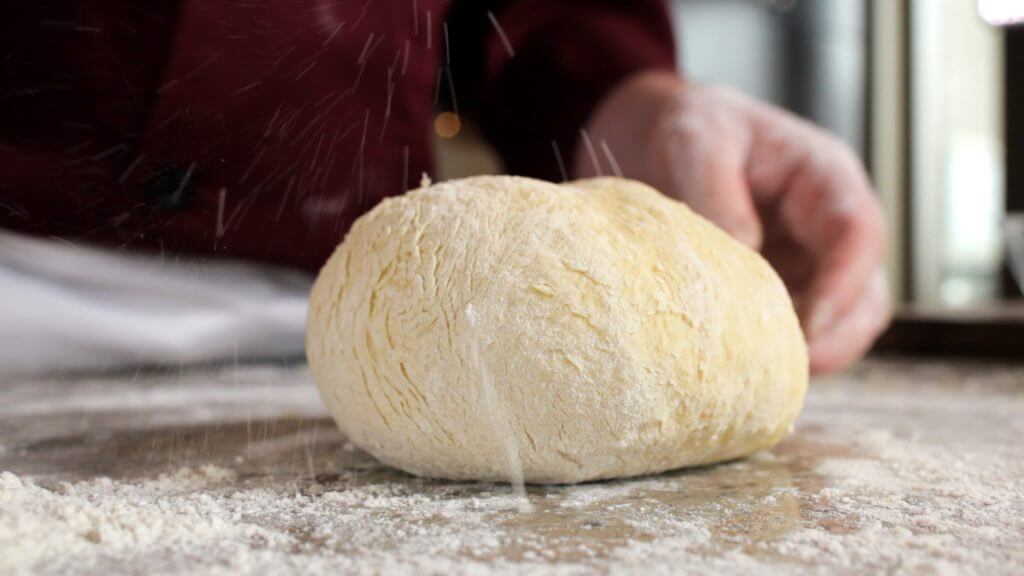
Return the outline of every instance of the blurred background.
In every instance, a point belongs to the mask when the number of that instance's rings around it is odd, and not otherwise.
[[[790,110],[829,129],[861,154],[886,210],[890,235],[889,274],[894,301],[898,303],[896,323],[878,347],[904,350],[1021,356],[1024,352],[1024,301],[1013,272],[1015,259],[1024,269],[1024,113],[1016,103],[1024,102],[1024,0],[673,0],[679,62],[685,74],[695,80],[729,85]],[[442,178],[492,172],[501,168],[471,125],[453,128],[439,120],[437,141]]]

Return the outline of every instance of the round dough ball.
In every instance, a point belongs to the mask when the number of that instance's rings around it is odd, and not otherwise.
[[[732,459],[772,446],[788,432],[801,408],[808,380],[808,352],[786,288],[762,257],[682,205],[637,182],[611,178],[578,181],[560,185],[518,177],[477,177],[429,186],[383,202],[357,221],[321,272],[312,292],[307,341],[311,372],[332,415],[351,441],[383,462],[418,475],[459,479],[508,480],[520,469],[526,482],[565,483],[645,474]]]

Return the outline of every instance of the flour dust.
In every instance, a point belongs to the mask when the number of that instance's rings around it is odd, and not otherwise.
[[[480,376],[480,386],[494,437],[501,447],[505,457],[507,479],[520,500],[520,509],[525,512],[532,509],[526,493],[522,465],[517,442],[514,435],[508,410],[503,404],[497,393],[493,376],[480,357],[480,333],[478,317],[471,303],[464,308],[471,332],[465,341],[469,360]]]

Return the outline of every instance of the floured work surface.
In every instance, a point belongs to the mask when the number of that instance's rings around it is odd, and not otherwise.
[[[0,478],[0,573],[325,573],[580,573],[635,571],[658,573],[799,572],[828,574],[873,572],[930,573],[946,570],[1012,574],[1024,571],[1024,367],[874,360],[840,377],[814,383],[796,433],[771,452],[729,464],[639,479],[574,486],[528,488],[531,509],[525,512],[507,486],[426,481],[386,469],[348,445],[328,420],[305,369],[242,367],[210,372],[54,381],[21,381],[0,385]]]

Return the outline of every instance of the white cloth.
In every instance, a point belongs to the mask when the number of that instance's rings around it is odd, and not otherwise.
[[[233,261],[172,258],[72,244],[63,241],[30,237],[0,230],[0,375],[29,374],[106,369],[140,365],[175,365],[248,359],[301,357],[304,347],[305,320],[311,276],[271,266]]]

